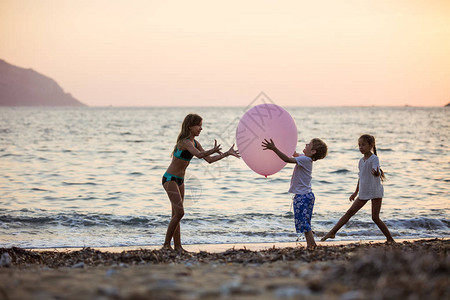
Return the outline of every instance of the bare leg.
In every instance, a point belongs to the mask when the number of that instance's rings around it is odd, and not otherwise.
[[[307,231],[309,232],[305,232],[305,236],[307,244],[307,248],[309,249],[312,249],[316,247],[318,245],[316,245],[312,231]]]
[[[387,238],[387,242],[391,243],[395,243],[395,242],[391,235],[389,230],[383,221],[379,218],[379,214],[381,209],[382,202],[382,198],[375,198],[377,199],[372,199],[372,219],[379,228]]]
[[[175,230],[174,233],[173,237],[174,245],[175,250],[180,251],[184,251],[181,244],[181,238],[180,223],[178,223],[178,225]],[[185,191],[184,184],[183,184],[179,186],[180,193],[182,201],[182,204],[184,204],[184,197]]]
[[[179,247],[181,244],[180,224],[180,222],[179,222],[173,234],[173,239],[175,248]],[[175,215],[175,210],[173,206],[172,209],[172,219]],[[169,246],[168,248],[172,250],[173,250],[172,247]]]
[[[361,200],[357,198],[352,205],[348,210],[340,219],[337,223],[321,240],[321,241],[325,241],[329,238],[335,238],[335,236],[339,229],[348,222],[350,218],[364,206],[367,202],[367,200]]]
[[[180,239],[179,225],[180,221],[184,215],[183,200],[180,189],[177,184],[173,181],[168,181],[163,185],[166,191],[171,202],[172,208],[172,217],[167,230],[164,244],[162,248],[167,248],[171,249],[170,244],[173,237],[175,242],[180,243],[180,244],[174,246],[181,246]],[[178,227],[178,234],[177,232],[178,237],[174,235]],[[178,238],[178,241],[176,239]]]

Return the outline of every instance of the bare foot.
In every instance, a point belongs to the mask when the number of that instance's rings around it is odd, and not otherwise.
[[[309,250],[314,250],[317,246],[317,245],[314,240],[311,242],[307,242],[306,249]]]
[[[181,247],[177,247],[176,249],[175,247],[175,251],[181,254],[185,254],[189,253],[188,251]]]
[[[320,240],[323,242],[330,238],[333,239],[335,238],[335,235],[330,235],[332,234],[328,233]]]
[[[171,246],[172,245],[168,245],[164,244],[161,249],[162,250],[167,250],[172,251],[173,250]]]
[[[389,240],[388,241],[387,239],[386,244],[396,244],[395,240],[391,239]]]

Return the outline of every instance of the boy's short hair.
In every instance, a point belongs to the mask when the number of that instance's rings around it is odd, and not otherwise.
[[[311,140],[312,146],[311,150],[316,150],[316,153],[312,156],[312,160],[315,161],[322,159],[326,157],[328,148],[325,142],[318,138],[315,138]]]

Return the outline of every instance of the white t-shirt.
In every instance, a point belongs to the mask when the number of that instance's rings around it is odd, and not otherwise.
[[[367,160],[364,160],[364,157],[360,159],[359,164],[359,198],[362,200],[367,200],[377,198],[383,198],[384,194],[384,189],[382,185],[380,176],[374,176],[372,173],[372,169],[379,170],[380,166],[379,159],[376,155],[372,154]]]
[[[312,172],[313,162],[311,158],[304,155],[299,155],[301,156],[295,157],[297,163],[293,171],[293,174],[291,180],[291,184],[289,192],[295,194],[306,194],[312,192],[311,185]]]

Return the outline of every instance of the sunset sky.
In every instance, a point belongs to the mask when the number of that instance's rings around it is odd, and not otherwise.
[[[450,0],[405,1],[401,0],[345,1],[332,0],[320,1],[232,1],[169,1],[129,0],[0,0],[0,58],[14,65],[35,70],[54,79],[77,99],[91,106],[209,106],[248,105],[262,90],[277,104],[289,106],[404,106],[442,106],[450,102]]]

